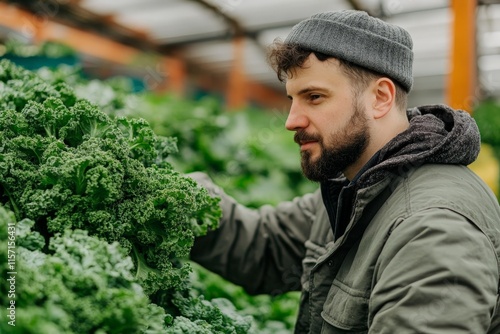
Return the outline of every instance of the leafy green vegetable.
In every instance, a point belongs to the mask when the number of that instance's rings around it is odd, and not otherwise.
[[[193,333],[206,334],[244,334],[249,333],[252,321],[250,316],[245,317],[238,314],[235,308],[229,300],[220,298],[209,301],[200,296],[190,295],[185,297],[177,293],[174,303],[180,311],[181,315],[175,318],[172,327],[167,328],[165,334],[178,334],[182,333],[189,334]]]
[[[128,139],[128,145],[136,147],[139,151],[134,157],[146,166],[162,166],[167,158],[180,171],[205,170],[229,193],[248,205],[255,206],[265,203],[272,203],[301,194],[312,189],[312,184],[303,178],[300,171],[297,148],[288,132],[283,129],[284,117],[282,113],[250,109],[235,113],[227,113],[216,100],[190,101],[166,95],[133,94],[130,86],[123,80],[85,80],[78,76],[80,69],[61,65],[57,70],[41,69],[37,72],[45,81],[58,86],[69,84],[75,91],[69,90],[65,95],[76,101],[82,99],[91,101],[102,111],[118,120],[118,126]],[[225,328],[223,332],[240,331],[252,324],[247,333],[272,334],[287,334],[291,332],[295,321],[299,294],[293,293],[278,297],[262,296],[249,296],[243,290],[192,263],[194,272],[190,279],[190,292],[174,293],[160,291],[150,296],[173,316],[168,322],[169,333],[216,333],[220,319],[224,319]],[[155,145],[158,156],[152,162],[151,146],[141,146],[137,139],[142,137],[145,142],[153,136],[148,129],[152,129],[155,134],[178,137],[178,141],[165,139],[156,135]],[[132,249],[133,256],[144,261],[138,261],[140,277],[156,276],[156,271],[147,266],[142,266],[147,255],[139,249]],[[204,225],[194,224],[192,228],[202,234],[205,229]],[[149,124],[140,121],[134,124],[126,124],[131,121],[136,122],[134,117],[144,117]],[[211,311],[205,306],[193,306],[199,303],[209,305],[221,311]],[[199,315],[190,311],[190,307],[205,311]],[[222,312],[217,316],[203,316],[208,312]],[[130,202],[131,210],[143,204]],[[177,260],[172,259],[175,268],[181,266]],[[184,274],[188,275],[190,268],[186,266]],[[0,152],[3,141],[0,136]],[[229,299],[232,303],[220,302]],[[149,159],[141,159],[145,154]],[[151,284],[156,290],[154,280]],[[176,152],[176,143],[180,149]],[[145,235],[146,241],[151,236]]]
[[[233,284],[201,267],[197,264],[193,263],[192,284],[192,289],[208,300],[230,300],[240,315],[253,318],[252,325],[249,333],[256,334],[288,334],[292,332],[295,324],[299,303],[300,294],[297,292],[292,292],[282,295],[272,297],[267,295],[249,296],[242,287]]]
[[[87,232],[82,230],[68,230],[51,238],[49,246],[50,254],[46,254],[41,251],[45,244],[43,237],[38,233],[30,230],[35,222],[25,219],[16,223],[14,214],[0,206],[0,262],[3,266],[1,274],[7,273],[7,243],[8,237],[7,230],[8,226],[16,226],[15,240],[17,257],[15,263],[15,298],[8,298],[7,289],[8,282],[3,278],[0,284],[1,290],[0,301],[1,305],[10,305],[11,301],[15,300],[15,326],[7,323],[5,314],[0,323],[1,332],[30,334],[47,333],[75,334],[80,333],[138,333],[159,334],[164,333],[167,317],[163,309],[151,303],[134,277],[132,260],[116,242],[109,244],[103,240],[89,236]]]
[[[189,271],[188,265],[175,260],[187,256],[195,236],[216,227],[220,213],[216,199],[212,198],[192,180],[174,171],[164,158],[176,148],[169,139],[156,136],[146,121],[141,119],[111,118],[86,100],[78,99],[67,85],[50,86],[32,73],[18,68],[6,61],[0,62],[1,102],[0,132],[2,137],[2,148],[0,152],[0,199],[14,210],[18,218],[30,218],[36,222],[35,228],[43,233],[45,238],[68,229],[83,229],[110,242],[117,241],[130,252],[137,264],[137,273],[148,295],[162,289],[178,288],[183,285]]]
[[[121,117],[110,117],[89,101],[76,96],[73,90],[59,77],[53,85],[3,59],[0,63],[0,203],[15,213],[15,218],[9,213],[11,221],[17,220],[20,270],[23,277],[19,283],[18,321],[27,324],[16,329],[23,333],[163,333],[181,333],[188,323],[191,332],[230,333],[246,333],[251,321],[190,293],[189,275],[192,268],[184,259],[188,254],[194,238],[216,227],[221,214],[217,199],[211,197],[191,179],[177,173],[165,159],[176,150],[175,139],[155,135],[145,120]]]
[[[124,84],[118,89],[113,88],[106,82],[91,80],[87,85],[82,81],[78,83],[76,93],[90,99],[112,115],[125,115],[147,119],[155,133],[178,138],[179,152],[171,154],[167,159],[179,170],[187,172],[197,170],[206,171],[230,194],[246,205],[255,206],[277,202],[314,190],[314,186],[301,175],[297,148],[292,138],[292,134],[284,129],[285,114],[275,111],[260,110],[255,108],[228,113],[214,98],[208,98],[198,101],[193,101],[169,95],[148,93],[134,94],[130,91],[124,95]],[[280,296],[248,296],[241,287],[236,286],[192,263],[195,272],[191,281],[195,290],[207,300],[222,298],[229,299],[237,309],[239,314],[252,316],[254,319],[250,333],[268,334],[287,334],[293,331],[299,303],[299,294],[295,292]]]
[[[46,41],[37,45],[28,44],[21,41],[17,39],[11,38],[4,42],[5,50],[6,53],[21,57],[41,56],[45,56],[51,58],[58,58],[72,56],[76,56],[76,51],[72,48],[63,43],[58,42],[54,41]]]
[[[500,104],[499,104],[492,100],[485,100],[475,108],[473,115],[475,119],[481,134],[481,138],[482,142],[486,143],[494,147],[500,147]]]
[[[497,160],[500,160],[500,104],[496,101],[492,99],[487,99],[476,106],[473,114],[472,114],[478,126],[481,136],[481,141],[491,146],[493,153]],[[498,196],[500,200],[499,194]]]

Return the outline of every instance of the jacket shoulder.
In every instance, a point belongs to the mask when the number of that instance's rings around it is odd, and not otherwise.
[[[431,164],[422,166],[408,173],[401,183],[398,192],[405,197],[408,201],[407,209],[409,214],[415,211],[428,208],[447,208],[463,215],[470,220],[475,222],[484,219],[485,211],[487,211],[493,216],[490,218],[496,217],[496,224],[500,224],[500,207],[496,197],[488,186],[472,171],[468,167],[460,165],[445,165]]]
[[[392,212],[394,221],[401,222],[412,216],[430,209],[441,209],[450,210],[463,217],[488,237],[497,255],[498,266],[500,272],[500,208],[498,200],[490,188],[468,167],[460,165],[443,165],[432,164],[422,166],[408,173],[400,180],[387,204]],[[439,224],[439,221],[431,221],[427,224]],[[396,228],[398,223],[391,227]]]

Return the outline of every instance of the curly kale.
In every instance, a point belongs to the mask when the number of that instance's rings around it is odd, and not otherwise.
[[[160,334],[165,333],[166,322],[171,320],[162,308],[151,303],[134,277],[132,260],[117,243],[110,244],[103,240],[89,236],[87,232],[82,230],[68,230],[51,238],[49,243],[50,255],[40,252],[45,243],[41,235],[31,230],[35,222],[25,219],[16,223],[12,213],[0,206],[0,263],[5,266],[7,262],[7,232],[7,227],[15,225],[16,260],[15,279],[16,297],[8,300],[7,287],[7,281],[3,279],[0,283],[1,290],[0,301],[2,305],[10,305],[11,300],[15,300],[15,326],[5,321],[0,322],[0,332],[31,334],[46,333],[76,334],[87,333],[127,333]]]
[[[178,259],[187,256],[196,236],[216,227],[221,214],[217,199],[210,197],[205,189],[198,187],[195,181],[178,173],[165,161],[165,157],[175,149],[175,140],[156,136],[145,120],[109,116],[87,100],[77,98],[71,89],[62,82],[50,85],[31,72],[22,69],[3,59],[0,66],[0,202],[14,211],[18,220],[28,218],[35,222],[34,230],[42,234],[45,240],[68,229],[84,229],[91,235],[113,242],[117,241],[134,259],[137,277],[148,296],[159,290],[184,289],[190,267]]]
[[[202,297],[190,296],[181,296],[177,293],[174,303],[181,311],[181,316],[174,318],[174,326],[168,327],[166,333],[171,334],[183,333],[188,334],[194,333],[205,334],[245,334],[249,332],[251,325],[253,319],[249,316],[242,316],[237,313],[235,307],[226,298],[214,299],[209,302]]]
[[[68,86],[59,80],[54,84],[46,83],[37,76],[6,61],[0,61],[0,248],[0,269],[6,273],[5,236],[2,223],[17,221],[18,270],[17,327],[6,329],[6,322],[0,324],[0,330],[16,333],[142,333],[146,334],[189,333],[248,333],[252,319],[235,314],[234,307],[220,301],[211,302],[190,294],[189,278],[191,267],[182,260],[189,254],[194,238],[216,227],[221,214],[217,199],[213,198],[193,180],[178,173],[164,159],[176,150],[175,139],[157,136],[145,120],[109,116],[87,100],[78,98]],[[6,284],[0,284],[0,302],[4,305]],[[3,209],[2,205],[14,212],[15,216]]]

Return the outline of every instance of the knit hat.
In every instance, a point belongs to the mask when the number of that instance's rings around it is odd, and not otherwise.
[[[413,55],[412,48],[413,44],[411,37],[407,31],[400,27],[370,16],[366,12],[354,10],[343,10],[334,12],[328,12],[316,14],[294,26],[285,41],[286,44],[296,44],[306,49],[318,52],[347,61],[389,77],[397,82],[409,92],[413,84],[412,69]]]

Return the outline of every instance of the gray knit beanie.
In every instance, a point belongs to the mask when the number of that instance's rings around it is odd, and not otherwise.
[[[354,10],[342,10],[334,12],[328,12],[316,14],[294,26],[285,41],[286,44],[296,44],[306,49],[322,53],[337,58],[342,59],[389,77],[397,82],[409,92],[413,84],[412,69],[413,55],[412,48],[413,44],[411,37],[407,31],[400,27],[370,16],[366,12]]]

